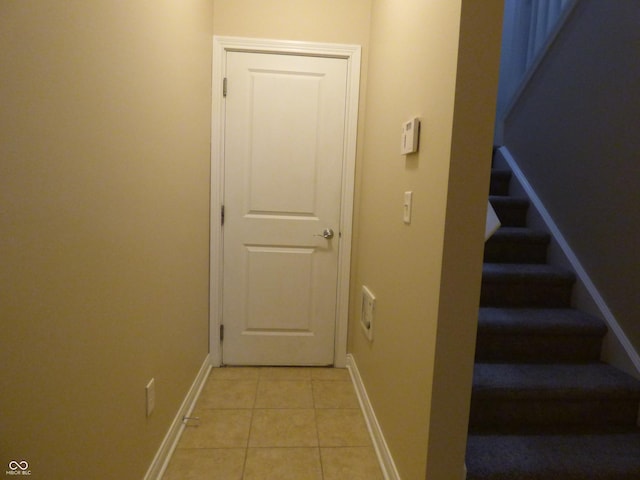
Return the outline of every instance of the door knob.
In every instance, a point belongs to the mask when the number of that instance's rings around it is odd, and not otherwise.
[[[316,234],[313,236],[317,236],[322,237],[326,239],[332,239],[334,236],[334,232],[331,228],[327,228],[326,230],[325,228],[321,234]]]

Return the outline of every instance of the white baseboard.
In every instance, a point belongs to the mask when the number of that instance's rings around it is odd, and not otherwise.
[[[205,383],[211,368],[211,363],[210,356],[207,355],[193,383],[181,405],[175,417],[146,474],[143,480],[160,480],[166,469],[178,442],[185,427],[183,420],[185,416],[189,416],[193,410],[202,389]]]
[[[351,378],[355,388],[359,402],[365,418],[381,468],[385,480],[401,480],[388,447],[372,406],[370,402],[356,364],[355,359],[351,354],[347,354],[347,368],[350,372]]]
[[[526,178],[506,146],[502,146],[499,150],[503,158],[509,166],[520,184],[528,196],[532,204],[544,222],[576,274],[589,295],[593,301],[611,332],[616,338],[636,370],[640,374],[640,356],[633,346],[610,309],[576,256],[531,185]]]

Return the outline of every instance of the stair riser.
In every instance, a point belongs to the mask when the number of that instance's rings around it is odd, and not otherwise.
[[[476,347],[476,361],[486,363],[585,363],[599,361],[601,345],[601,337],[589,337],[518,335],[486,334],[479,331]]]
[[[499,282],[494,282],[483,280],[481,289],[480,306],[485,307],[515,307],[566,308],[570,307],[572,291],[572,282],[562,283],[528,282],[513,283]]]
[[[504,204],[491,203],[494,209],[498,218],[503,226],[520,227],[525,227],[527,223],[527,215],[528,205],[522,205],[516,204],[512,205],[508,204]]]
[[[511,175],[503,172],[492,172],[491,176],[490,185],[490,195],[497,195],[504,196],[508,195],[509,191],[509,186]]]
[[[484,254],[484,262],[491,263],[545,263],[547,258],[547,245],[538,243],[534,244],[530,243],[516,242],[493,242],[491,239],[485,243]]]
[[[638,415],[638,399],[613,399],[555,400],[483,398],[472,398],[470,416],[470,429],[477,432],[485,430],[511,432],[516,432],[518,428],[545,427],[594,426],[635,426]]]

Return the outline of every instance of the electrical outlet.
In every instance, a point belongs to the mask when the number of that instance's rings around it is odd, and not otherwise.
[[[146,392],[146,414],[148,418],[151,415],[155,407],[155,381],[153,377],[148,383],[145,388]]]

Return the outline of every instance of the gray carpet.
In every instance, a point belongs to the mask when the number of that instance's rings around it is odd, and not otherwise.
[[[608,330],[602,320],[571,308],[571,297],[575,276],[573,272],[546,264],[549,234],[527,228],[528,199],[509,197],[509,171],[499,170],[492,173],[490,200],[503,225],[486,244],[484,265],[466,461],[469,480],[640,480],[640,430],[637,425],[640,402],[640,381],[599,360],[603,337]]]
[[[467,450],[467,466],[469,473],[466,480],[614,480],[640,480],[640,433],[599,434],[567,435],[473,435],[469,438]]]

